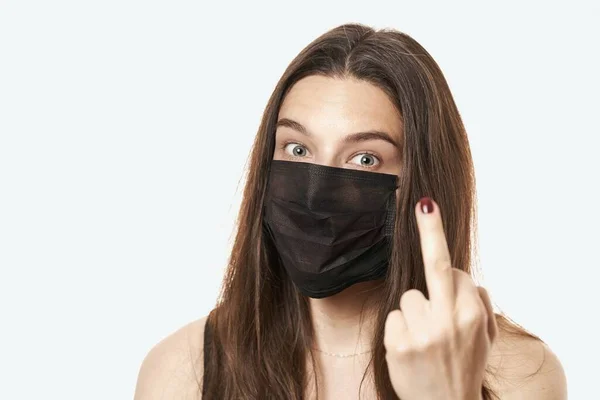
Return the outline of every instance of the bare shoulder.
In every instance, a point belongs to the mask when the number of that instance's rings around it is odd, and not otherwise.
[[[203,317],[186,325],[168,336],[153,347],[145,357],[139,371],[134,400],[149,400],[170,399],[195,400],[201,398],[201,390],[203,371],[203,343],[204,329],[207,317]]]
[[[496,394],[503,400],[531,399],[538,400],[567,400],[567,387],[565,374],[562,365],[557,357],[546,344],[535,338],[530,337],[500,330],[499,336],[491,352],[488,369],[491,374],[489,382]]]

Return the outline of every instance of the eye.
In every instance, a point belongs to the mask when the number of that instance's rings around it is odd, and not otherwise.
[[[367,153],[363,153],[357,155],[350,160],[350,163],[358,165],[362,167],[368,168],[372,168],[380,164],[380,161],[375,155]]]
[[[296,157],[305,157],[309,154],[308,149],[304,146],[300,144],[296,143],[289,143],[285,145],[284,150],[287,154]]]

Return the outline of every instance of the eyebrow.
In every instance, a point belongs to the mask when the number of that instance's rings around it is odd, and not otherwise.
[[[370,130],[366,131],[352,133],[346,136],[343,141],[347,143],[354,143],[372,140],[383,140],[399,148],[399,144],[386,132],[377,130]],[[286,118],[279,119],[276,124],[276,128],[281,127],[287,127],[307,136],[313,136],[303,125],[296,121]]]

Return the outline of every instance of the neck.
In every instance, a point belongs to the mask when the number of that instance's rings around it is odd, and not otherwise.
[[[371,349],[371,340],[374,332],[373,325],[375,314],[372,301],[375,297],[376,289],[381,284],[380,280],[356,284],[333,296],[322,299],[309,299],[309,306],[314,332],[314,347],[328,353],[345,354],[359,353]]]

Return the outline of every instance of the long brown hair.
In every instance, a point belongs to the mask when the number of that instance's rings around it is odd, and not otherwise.
[[[453,267],[471,272],[475,219],[475,179],[471,154],[464,126],[448,85],[438,65],[426,50],[408,35],[391,29],[376,30],[360,24],[346,24],[330,30],[305,47],[286,69],[268,102],[251,153],[235,240],[219,300],[207,322],[212,335],[205,358],[204,399],[303,399],[308,385],[307,357],[311,357],[312,328],[307,301],[295,288],[279,263],[274,249],[262,226],[264,194],[275,142],[275,125],[282,100],[294,83],[311,74],[339,78],[352,77],[372,83],[383,90],[395,104],[403,121],[403,160],[393,249],[388,271],[377,299],[376,332],[372,340],[374,350],[370,365],[379,399],[398,399],[390,383],[383,343],[383,326],[388,313],[398,307],[400,297],[407,289],[416,288],[427,294],[413,205],[423,196],[433,197],[441,208]],[[513,333],[528,335],[525,331],[501,318],[499,327],[512,329]],[[495,396],[485,382],[481,390],[485,400]]]

